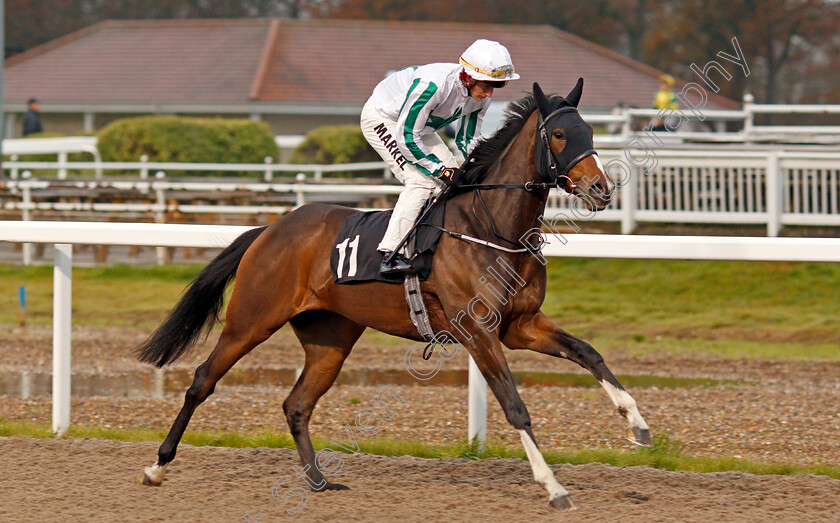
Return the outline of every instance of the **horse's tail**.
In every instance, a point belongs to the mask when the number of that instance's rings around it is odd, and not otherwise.
[[[218,318],[224,299],[224,292],[227,285],[234,277],[240,262],[246,251],[266,227],[262,227],[247,231],[237,238],[199,273],[166,319],[151,336],[136,349],[135,354],[139,361],[160,367],[174,362],[194,346],[203,332],[206,336]]]

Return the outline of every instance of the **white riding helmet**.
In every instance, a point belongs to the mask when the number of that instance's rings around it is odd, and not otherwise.
[[[497,42],[484,39],[479,39],[467,48],[461,56],[460,61],[468,75],[476,80],[487,81],[506,81],[521,78],[515,72],[509,52],[504,46]]]

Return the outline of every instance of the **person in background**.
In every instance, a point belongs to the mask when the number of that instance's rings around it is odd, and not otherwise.
[[[674,78],[670,75],[664,74],[659,77],[660,87],[654,97],[653,108],[657,110],[661,110],[666,107],[673,109],[679,108],[673,88],[675,83]],[[657,116],[651,119],[649,126],[652,131],[668,131],[665,125],[665,121]]]
[[[430,196],[452,182],[458,166],[456,159],[436,132],[457,121],[456,145],[466,158],[477,143],[482,122],[494,90],[505,86],[509,80],[517,79],[509,52],[498,42],[479,38],[462,54],[459,63],[437,63],[406,68],[388,76],[377,85],[361,113],[361,126],[365,139],[383,159],[405,188],[399,197],[378,251],[386,253],[379,273],[392,274],[408,272],[411,268],[404,251],[395,253],[399,244],[411,228],[423,205]]]
[[[24,113],[22,125],[22,136],[44,132],[43,129],[39,113],[40,109],[40,105],[37,99],[33,98],[28,100],[28,110]]]

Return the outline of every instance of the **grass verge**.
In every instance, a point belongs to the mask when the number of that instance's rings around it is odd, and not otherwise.
[[[705,473],[735,471],[763,475],[799,475],[803,474],[824,475],[840,480],[840,467],[759,462],[741,458],[691,456],[684,453],[679,441],[666,433],[654,435],[654,449],[639,448],[631,451],[608,449],[586,449],[575,451],[543,451],[548,464],[574,464],[601,463],[614,466],[645,466],[672,471],[685,471]],[[360,452],[385,456],[412,456],[430,459],[464,458],[468,459],[509,458],[527,459],[523,450],[498,442],[488,442],[482,445],[476,441],[449,445],[432,445],[417,441],[398,441],[387,439],[367,439],[358,441]],[[271,448],[296,448],[289,433],[267,432],[244,434],[225,432],[201,432],[187,431],[181,442],[195,446],[210,446],[244,448],[266,447]],[[155,441],[162,442],[168,431],[160,429],[123,429],[73,426],[62,438],[97,438],[131,442]],[[0,437],[19,437],[50,438],[54,436],[49,425],[24,422],[11,422],[0,418]],[[330,446],[326,440],[315,438],[313,444],[317,450],[328,447],[341,452],[341,447]]]

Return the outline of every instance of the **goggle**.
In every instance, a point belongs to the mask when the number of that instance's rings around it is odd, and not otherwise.
[[[515,71],[513,65],[507,65],[489,70],[482,69],[470,64],[464,59],[464,58],[460,58],[460,63],[476,72],[495,78],[507,78],[513,75]]]
[[[506,81],[492,81],[478,80],[475,82],[486,85],[487,87],[496,89],[498,88],[502,88],[506,86],[508,82]]]

